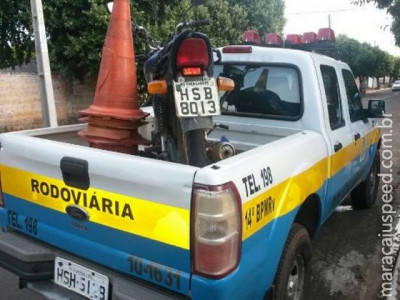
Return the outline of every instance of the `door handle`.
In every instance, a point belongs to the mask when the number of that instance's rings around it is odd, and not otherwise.
[[[354,136],[355,141],[359,140],[361,137],[360,133],[356,133]]]
[[[60,163],[60,169],[61,169],[64,182],[67,186],[69,186],[80,189],[86,190],[90,187],[90,182],[88,170],[88,161],[80,159],[71,157],[63,157]]]
[[[334,151],[337,152],[343,148],[342,142],[341,144],[340,142],[334,145]]]

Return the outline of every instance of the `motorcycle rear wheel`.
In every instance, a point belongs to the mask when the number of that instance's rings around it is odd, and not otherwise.
[[[204,129],[196,129],[198,130],[193,130],[186,133],[185,135],[188,164],[189,165],[197,167],[204,167],[208,165],[208,161],[206,147],[206,143],[207,143],[205,131]]]

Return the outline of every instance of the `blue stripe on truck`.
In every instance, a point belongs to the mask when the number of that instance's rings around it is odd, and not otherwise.
[[[37,225],[37,234],[29,233],[36,238],[71,253],[128,275],[142,279],[186,295],[189,293],[190,265],[190,251],[144,238],[133,234],[117,230],[101,225],[89,222],[78,221],[65,214],[33,204],[10,195],[4,193],[4,199],[7,209],[0,209],[0,213],[8,226],[8,211],[18,212],[18,224],[21,228],[12,227],[28,234],[23,222],[26,217],[46,221]],[[161,279],[159,274],[155,274],[156,270],[162,272]],[[60,224],[67,224],[59,231]]]

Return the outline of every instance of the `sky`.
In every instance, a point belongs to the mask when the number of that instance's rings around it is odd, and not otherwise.
[[[390,30],[390,26],[392,22],[392,17],[383,10],[378,9],[372,4],[368,4],[362,7],[351,4],[351,0],[285,0],[286,10],[285,9],[286,24],[284,28],[284,34],[295,33],[299,34],[312,31],[317,33],[319,28],[328,27],[330,14],[331,18],[331,28],[335,31],[335,35],[344,34],[361,42],[366,42],[373,46],[377,46],[393,55],[400,56],[400,48],[395,46],[394,37]]]

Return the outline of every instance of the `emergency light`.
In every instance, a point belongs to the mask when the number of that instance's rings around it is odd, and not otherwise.
[[[322,28],[318,30],[317,41],[319,42],[323,42],[327,41],[331,42],[335,42],[335,35],[334,31],[330,28]]]
[[[261,42],[260,37],[258,32],[253,30],[248,30],[244,32],[242,36],[242,43],[247,44],[260,44]]]
[[[283,47],[283,43],[282,38],[279,34],[275,33],[267,33],[265,36],[265,43],[267,46],[274,47]]]
[[[290,47],[296,48],[302,45],[302,36],[297,34],[289,34],[286,36],[285,45],[285,46]]]
[[[325,52],[334,50],[335,34],[331,28],[320,28],[317,35],[315,32],[306,32],[302,35],[298,34],[287,34],[286,39],[284,39],[277,33],[267,33],[264,37],[264,46],[271,47],[282,47],[308,51],[327,53]],[[242,36],[242,44],[249,45],[260,45],[261,41],[259,33],[254,30],[245,30]],[[252,47],[238,46],[228,46],[223,48],[222,52],[225,53],[239,54],[244,53],[252,53]]]
[[[309,44],[313,44],[317,42],[317,34],[313,32],[305,32],[303,35],[302,39],[302,43],[306,45]]]

